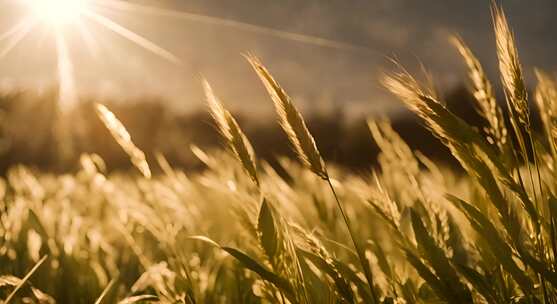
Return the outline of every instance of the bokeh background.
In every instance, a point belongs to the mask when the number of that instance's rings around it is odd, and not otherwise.
[[[259,81],[241,54],[250,51],[261,58],[303,111],[321,150],[327,159],[355,168],[365,169],[374,163],[376,150],[365,126],[366,117],[388,116],[410,145],[436,158],[451,161],[439,143],[426,132],[378,82],[382,72],[393,69],[392,59],[398,60],[413,73],[425,66],[434,78],[438,90],[451,109],[473,122],[477,120],[467,88],[465,70],[457,53],[448,42],[449,34],[460,34],[480,59],[495,85],[498,79],[489,1],[379,0],[328,1],[260,0],[232,1],[204,0],[168,0],[164,1],[129,1],[155,7],[159,10],[106,10],[103,14],[147,38],[180,58],[178,63],[165,60],[94,24],[87,24],[95,39],[93,48],[74,28],[65,29],[71,59],[77,95],[62,126],[71,136],[75,153],[92,152],[100,154],[112,168],[125,168],[129,165],[125,155],[110,137],[95,115],[92,104],[99,102],[108,105],[128,128],[135,142],[151,156],[159,150],[175,165],[190,168],[198,166],[189,146],[217,147],[219,139],[206,112],[205,100],[200,83],[201,76],[208,79],[221,99],[235,114],[253,142],[259,156],[273,161],[274,156],[290,153],[286,141],[274,120],[272,104]],[[47,169],[72,169],[73,162],[59,159],[55,137],[57,121],[57,65],[55,44],[44,31],[33,31],[15,49],[0,58],[0,168],[2,172],[15,163],[23,163]],[[501,2],[515,33],[527,83],[532,84],[532,67],[540,66],[549,71],[557,69],[557,21],[553,16],[557,9],[557,2],[550,0],[506,0]],[[0,12],[0,32],[6,30],[26,12],[13,1],[2,1]],[[334,41],[342,46],[336,46],[315,42],[316,38]],[[291,33],[302,35],[300,39],[288,39]],[[173,14],[161,13],[160,9],[177,12]]]

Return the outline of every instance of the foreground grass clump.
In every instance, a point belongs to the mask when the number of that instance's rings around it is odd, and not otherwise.
[[[506,110],[501,109],[482,67],[470,49],[458,38],[451,39],[467,65],[478,110],[485,119],[485,127],[478,131],[449,110],[433,91],[404,71],[384,76],[383,84],[423,120],[425,125],[447,146],[467,174],[461,175],[439,166],[420,153],[411,150],[386,121],[369,121],[370,137],[381,149],[378,170],[358,175],[326,163],[294,102],[255,56],[246,56],[271,96],[280,121],[302,165],[286,158],[279,161],[287,176],[281,176],[268,164],[256,159],[257,154],[237,122],[216,95],[207,81],[203,82],[210,110],[228,151],[204,151],[192,146],[192,150],[208,169],[189,176],[172,168],[161,154],[156,158],[164,174],[152,176],[147,161],[119,120],[106,107],[99,105],[97,114],[143,176],[107,174],[104,162],[96,155],[83,155],[80,168],[75,174],[51,175],[16,166],[0,184],[0,296],[5,302],[66,303],[534,303],[557,303],[557,209],[556,186],[557,84],[547,73],[536,71],[539,83],[534,95],[544,127],[542,136],[532,133],[528,97],[514,39],[502,12],[495,7],[493,11],[501,78],[506,97]]]

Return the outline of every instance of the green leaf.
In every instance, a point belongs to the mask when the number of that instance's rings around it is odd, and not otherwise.
[[[221,246],[216,242],[206,237],[202,236],[191,236],[190,239],[203,241],[222,250],[226,252],[237,260],[246,268],[256,273],[263,279],[271,283],[280,290],[284,292],[286,296],[290,299],[295,299],[293,289],[289,281],[272,272],[262,265],[250,257],[246,254],[237,249],[225,246]]]
[[[309,259],[299,258],[300,270],[302,272],[306,290],[308,295],[307,302],[312,303],[325,303],[329,301],[334,298],[338,298],[336,290],[332,284],[327,279],[325,274],[313,263]],[[303,254],[302,252],[298,251],[297,255],[301,257]]]
[[[347,282],[335,268],[320,256],[304,250],[299,250],[304,258],[308,259],[310,261],[322,271],[328,275],[334,282],[338,292],[346,301],[350,303],[354,303],[354,296],[351,289],[349,284]]]
[[[455,300],[450,302],[457,303],[471,302],[471,294],[464,284],[460,280],[456,271],[451,265],[443,250],[437,245],[435,241],[428,233],[420,218],[419,214],[412,209],[410,209],[411,221],[418,245],[419,250],[425,257],[436,273],[437,277],[442,278],[442,285],[444,290],[443,294],[448,295]]]
[[[452,195],[446,195],[447,199],[453,203],[458,209],[462,211],[478,234],[484,238],[491,251],[507,272],[508,271],[524,292],[528,294],[533,290],[533,285],[530,279],[523,270],[518,267],[513,258],[512,249],[505,239],[496,228],[491,221],[484,216],[477,208]]]
[[[49,238],[48,234],[41,221],[38,215],[31,209],[29,209],[29,220],[34,230],[40,235],[42,239],[46,242]]]
[[[550,270],[552,267],[552,265],[547,264],[539,260],[535,257],[530,254],[527,250],[520,250],[521,257],[528,266],[529,266],[536,272],[549,282],[555,287],[557,288],[557,272]]]
[[[474,287],[477,292],[482,295],[487,302],[495,304],[501,302],[497,300],[497,295],[494,293],[491,285],[485,277],[474,269],[464,265],[455,265],[459,271]]]
[[[347,265],[340,261],[333,258],[332,263],[342,276],[346,280],[347,280],[355,285],[360,295],[364,301],[364,303],[374,303],[369,289],[369,285],[364,280],[363,281],[359,275]]]
[[[400,232],[399,233],[399,228],[397,225],[390,216],[385,213],[382,208],[378,206],[375,202],[371,200],[367,200],[368,204],[385,223],[388,224],[390,228],[397,233],[397,236]]]
[[[450,304],[452,301],[452,294],[446,293],[446,290],[443,285],[439,278],[425,265],[419,258],[410,251],[403,248],[403,250],[405,253],[407,261],[414,267],[422,279],[424,279],[427,283],[435,292],[439,297],[446,299]]]
[[[466,242],[461,230],[451,214],[448,214],[448,228],[449,238],[447,244],[453,252],[453,256],[451,260],[452,264],[465,265],[469,262],[469,254],[466,248]]]
[[[368,241],[373,252],[377,259],[377,263],[382,272],[384,273],[387,278],[392,280],[393,278],[393,272],[385,254],[385,253],[381,247],[376,243],[372,241]]]
[[[270,260],[274,259],[277,252],[278,246],[278,233],[275,226],[275,221],[272,210],[269,204],[265,198],[262,203],[258,218],[258,229],[260,241],[262,247]]]
[[[221,247],[222,249],[235,258],[245,267],[250,270],[258,274],[265,280],[271,283],[291,297],[294,295],[292,287],[289,282],[285,279],[268,270],[268,269],[244,253],[236,249],[229,247]]]

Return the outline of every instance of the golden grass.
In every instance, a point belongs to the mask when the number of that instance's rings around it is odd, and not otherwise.
[[[247,55],[246,58],[258,75],[272,99],[277,113],[279,117],[280,124],[287,135],[299,159],[312,171],[323,179],[327,179],[327,173],[323,159],[316,145],[314,138],[310,133],[301,114],[297,109],[288,95],[276,81],[262,64],[258,58],[252,55]]]
[[[130,135],[124,126],[108,108],[100,103],[96,105],[97,114],[101,120],[117,142],[129,156],[134,166],[147,178],[151,178],[151,172],[144,153],[140,149],[136,147],[132,140]]]
[[[257,174],[257,168],[255,156],[253,148],[249,141],[230,112],[224,108],[223,104],[218,99],[215,95],[211,87],[207,81],[203,79],[203,85],[210,112],[218,127],[218,129],[226,141],[231,150],[241,163],[243,167],[253,181],[259,186],[259,180]]]
[[[507,142],[507,129],[506,129],[502,111],[498,105],[491,84],[480,63],[473,53],[460,37],[452,36],[450,40],[457,49],[463,58],[468,68],[469,77],[473,85],[473,94],[477,102],[478,112],[487,122],[486,132],[489,136],[488,139],[490,142],[498,145],[501,150]]]
[[[557,303],[557,156],[556,137],[557,115],[557,85],[550,75],[537,70],[536,99],[546,134],[536,135],[530,127],[530,113],[514,39],[501,10],[494,6],[493,13],[501,75],[507,99],[508,121],[495,99],[495,94],[477,59],[461,39],[452,39],[467,64],[478,107],[490,130],[484,134],[454,114],[434,91],[404,70],[384,75],[381,83],[414,112],[447,147],[465,171],[458,173],[434,162],[408,146],[386,120],[368,122],[372,138],[380,149],[379,166],[371,172],[357,173],[327,164],[338,179],[333,180],[312,136],[295,104],[255,56],[246,56],[272,98],[281,125],[303,165],[283,158],[278,161],[289,177],[282,177],[262,160],[259,172],[254,150],[234,118],[215,95],[207,81],[203,82],[210,112],[231,153],[204,151],[192,145],[192,152],[209,167],[201,172],[187,174],[171,166],[161,154],[156,156],[163,173],[148,179],[117,173],[107,175],[104,163],[97,155],[83,155],[77,173],[58,175],[36,172],[21,166],[12,169],[0,185],[0,297],[11,303],[140,303],[152,301],[163,303],[351,303]],[[105,106],[97,105],[97,114],[143,176],[152,177],[144,153],[137,148],[122,123]],[[506,136],[506,121],[512,123],[513,136]]]

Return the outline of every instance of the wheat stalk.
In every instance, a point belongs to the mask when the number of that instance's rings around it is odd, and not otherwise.
[[[323,159],[317,147],[313,137],[309,131],[301,114],[296,108],[291,99],[263,65],[258,58],[252,55],[247,55],[246,58],[261,79],[272,99],[281,125],[301,162],[318,176],[327,182],[334,197],[340,212],[346,225],[352,242],[356,250],[361,265],[375,303],[379,303],[378,297],[374,289],[374,278],[363,248],[356,239],[352,226],[348,217],[332,183]]]
[[[515,44],[514,36],[509,27],[505,16],[501,8],[493,5],[492,10],[497,50],[497,54],[499,61],[499,67],[502,81],[512,114],[517,116],[518,120],[524,127],[529,128],[530,126],[529,111],[527,97],[527,91],[524,84],[522,70]]]
[[[441,106],[441,103],[434,98],[427,90],[422,88],[418,81],[407,72],[403,70],[402,72],[384,76],[381,81],[383,86],[405,103],[408,108],[423,118],[430,128],[434,130],[436,134],[443,138],[446,131],[437,121],[430,118],[435,116],[432,110],[428,105],[428,103],[433,103]]]
[[[297,109],[288,95],[270,74],[266,68],[262,64],[258,58],[252,55],[247,55],[246,58],[258,75],[271,97],[278,115],[280,124],[287,135],[298,157],[302,163],[321,178],[326,179],[328,176],[324,162],[313,138],[309,131],[301,114]]]
[[[147,178],[151,178],[151,171],[147,162],[144,152],[139,149],[133,142],[129,133],[124,126],[110,110],[105,106],[101,104],[96,104],[96,110],[99,117],[116,141],[129,156],[133,165]]]
[[[224,108],[223,104],[215,95],[208,81],[204,80],[202,82],[210,112],[220,132],[225,139],[230,149],[236,157],[241,163],[244,169],[251,179],[259,186],[260,184],[257,173],[257,169],[255,156],[253,148],[249,141],[230,112]]]
[[[480,63],[473,53],[460,37],[452,36],[450,39],[451,43],[455,46],[463,58],[468,68],[468,74],[473,86],[474,91],[473,94],[475,98],[479,114],[486,120],[489,125],[486,129],[486,133],[488,134],[490,143],[495,143],[501,150],[506,143],[507,131],[502,112],[497,103],[491,84]]]
[[[510,29],[506,18],[501,8],[494,4],[492,7],[492,12],[499,63],[499,67],[502,81],[507,99],[507,104],[510,114],[510,119],[516,139],[520,148],[522,156],[526,164],[530,178],[536,209],[540,209],[536,188],[534,184],[534,176],[529,159],[529,153],[527,150],[527,143],[524,134],[526,134],[529,142],[535,167],[537,174],[539,193],[543,198],[543,186],[541,182],[541,176],[536,149],[536,145],[533,139],[532,131],[530,125],[530,117],[527,91],[524,83],[522,70],[515,44],[514,36]],[[521,186],[525,189],[523,179],[519,171],[518,176]],[[537,236],[539,237],[539,231],[540,223],[534,223],[538,232]],[[540,237],[539,242],[543,241]]]
[[[405,103],[407,107],[421,117],[434,134],[440,138],[470,176],[474,177],[483,188],[491,203],[498,211],[500,220],[511,239],[516,244],[520,244],[517,231],[521,230],[521,225],[514,216],[512,206],[503,194],[497,181],[501,182],[520,197],[522,207],[530,216],[534,223],[538,223],[538,213],[523,188],[518,187],[505,166],[500,160],[500,157],[475,130],[448,110],[438,101],[423,89],[415,79],[405,71],[399,73],[385,76],[382,81],[384,86]],[[511,271],[513,266],[511,262],[505,267]],[[529,286],[524,285],[524,291],[529,292]]]

